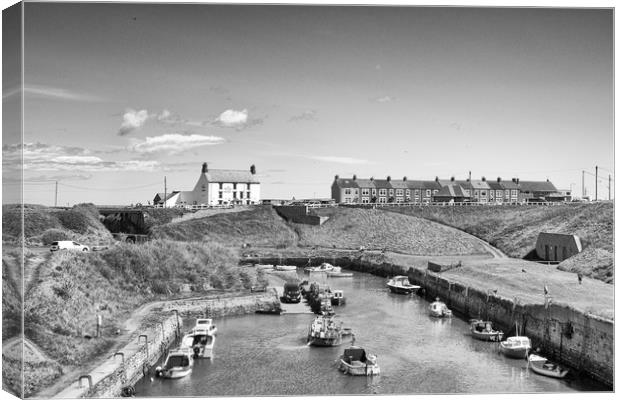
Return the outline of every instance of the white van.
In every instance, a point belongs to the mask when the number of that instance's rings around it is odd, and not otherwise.
[[[67,250],[86,251],[90,250],[88,246],[79,243],[74,241],[56,241],[51,243],[50,251],[52,252],[60,250]]]

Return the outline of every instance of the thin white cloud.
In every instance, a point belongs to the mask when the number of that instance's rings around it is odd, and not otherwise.
[[[248,121],[248,113],[247,108],[241,111],[237,111],[232,109],[228,109],[223,112],[215,119],[214,123],[219,126],[223,127],[232,128],[240,128],[246,125]]]
[[[90,150],[78,147],[51,145],[40,143],[26,143],[22,144],[4,145],[2,153],[3,157],[2,161],[4,170],[19,170],[23,159],[23,171],[61,171],[82,172],[123,171],[152,171],[160,168],[160,164],[156,161],[146,160],[107,161],[99,157],[93,156]]]
[[[29,95],[37,97],[47,98],[71,101],[84,101],[95,102],[104,101],[104,99],[100,97],[72,91],[66,89],[40,85],[25,85],[23,88],[23,92],[26,97]],[[14,88],[3,92],[3,99],[6,99],[17,94],[22,93],[22,87],[16,87]]]
[[[145,109],[137,111],[132,109],[128,109],[123,116],[123,121],[119,130],[118,134],[122,136],[126,135],[137,129],[141,128],[146,122],[149,117],[148,111]]]
[[[151,137],[147,137],[143,140],[134,140],[134,143],[129,147],[129,151],[144,154],[160,153],[175,154],[181,153],[199,147],[220,144],[224,142],[223,138],[215,136],[207,136],[194,134],[190,135],[172,134],[166,134],[161,136]]]
[[[372,162],[367,160],[354,158],[350,157],[330,156],[306,156],[308,158],[320,161],[327,162],[345,164],[371,164]]]
[[[317,114],[316,110],[308,110],[301,113],[290,118],[289,121],[316,121],[317,119]]]
[[[378,97],[372,100],[376,101],[374,102],[385,103],[394,101],[394,98],[390,96],[380,96],[382,97]]]

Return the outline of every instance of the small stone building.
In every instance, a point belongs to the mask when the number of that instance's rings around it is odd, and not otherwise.
[[[536,249],[536,254],[540,259],[548,261],[556,261],[560,262],[582,251],[582,245],[579,237],[575,235],[556,233],[541,232],[537,238]]]

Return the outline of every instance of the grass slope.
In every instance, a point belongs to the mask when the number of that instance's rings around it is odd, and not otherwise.
[[[417,255],[452,255],[481,254],[486,252],[480,243],[469,236],[455,229],[420,218],[392,213],[377,209],[368,209],[346,208],[334,208],[318,209],[313,211],[318,215],[331,217],[321,226],[314,226],[295,224],[295,228],[299,235],[301,246],[335,247],[345,249],[356,249],[363,245],[366,249],[386,249],[391,251]]]
[[[19,243],[22,233],[22,209],[23,211],[23,234],[28,244],[35,245],[47,245],[56,240],[75,240],[91,244],[107,242],[113,238],[110,233],[99,220],[98,210],[91,204],[79,204],[68,210],[56,209],[38,205],[3,205],[2,234],[4,242]]]
[[[204,241],[209,242],[213,241],[225,244],[232,247],[238,247],[246,243],[259,247],[270,247],[283,248],[294,245],[297,239],[294,231],[275,212],[270,206],[256,208],[246,211],[231,213],[221,213],[207,217],[181,221],[153,227],[150,234],[155,238],[185,241]]]
[[[573,203],[546,207],[534,206],[468,207],[400,207],[388,208],[392,212],[415,216],[455,227],[478,237],[492,244],[511,257],[521,258],[535,248],[537,236],[541,232],[576,234],[580,237],[585,249],[583,253],[561,263],[558,268],[569,271],[579,271],[585,275],[608,282],[613,282],[613,203]]]

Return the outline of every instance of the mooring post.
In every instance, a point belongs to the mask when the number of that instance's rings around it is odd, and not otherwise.
[[[114,354],[114,359],[116,359],[116,356],[119,355],[121,356],[121,363],[123,367],[125,362],[124,353],[119,351],[115,353]]]

